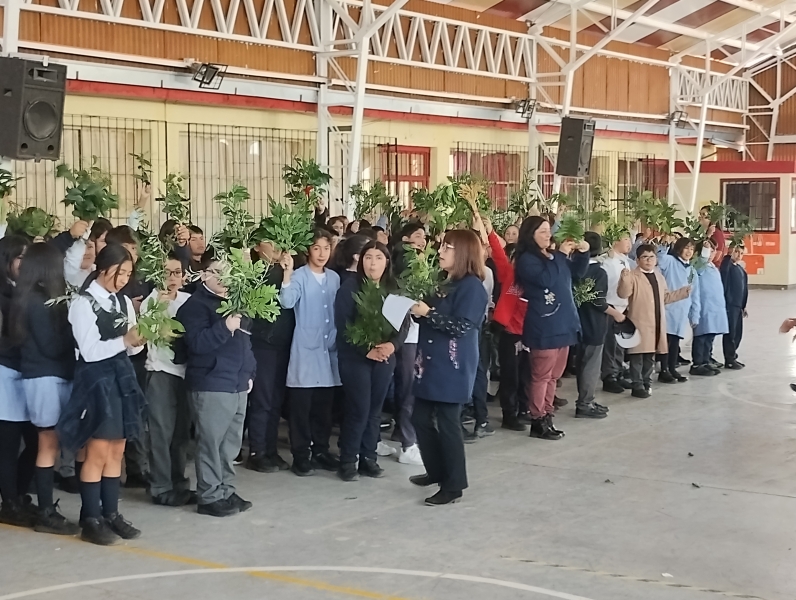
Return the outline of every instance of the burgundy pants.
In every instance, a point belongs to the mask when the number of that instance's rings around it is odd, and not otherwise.
[[[528,385],[528,396],[530,400],[530,411],[532,418],[537,419],[554,412],[553,402],[555,397],[556,383],[562,376],[566,367],[569,347],[555,349],[543,350],[531,349],[530,356],[531,381]]]

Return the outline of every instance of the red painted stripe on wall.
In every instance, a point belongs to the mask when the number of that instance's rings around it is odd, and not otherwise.
[[[701,164],[700,173],[726,174],[791,174],[796,173],[796,162],[790,161],[703,161]],[[675,172],[681,174],[686,174],[690,172],[687,166],[682,162],[675,163]]]

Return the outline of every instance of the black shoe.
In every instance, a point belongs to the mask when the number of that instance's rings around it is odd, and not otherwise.
[[[0,508],[0,523],[19,527],[32,528],[36,523],[37,515],[27,510],[18,502],[3,502]]]
[[[688,378],[684,376],[675,370],[671,372],[671,374],[674,379],[677,383],[683,383],[688,381]]]
[[[191,503],[192,498],[195,503],[195,493],[188,490],[171,490],[152,497],[152,503],[156,505],[174,507],[184,506]]]
[[[602,419],[607,417],[607,413],[601,410],[593,404],[583,408],[578,407],[575,414],[576,418]]]
[[[238,508],[232,504],[229,500],[219,500],[209,504],[199,504],[197,508],[198,514],[217,517],[226,517],[234,515],[240,512]]]
[[[729,370],[740,370],[744,368],[744,365],[743,365],[737,361],[732,361],[734,362],[727,363],[725,364],[725,368]]]
[[[244,467],[250,470],[262,473],[274,473],[280,470],[279,466],[267,457],[261,455],[252,454],[248,458]]]
[[[719,371],[706,364],[707,365],[692,366],[689,371],[690,375],[695,376],[706,376],[708,377],[718,375]]]
[[[677,383],[677,379],[675,377],[671,372],[665,370],[660,372],[658,379],[659,382],[662,383],[672,384]]]
[[[147,474],[128,473],[124,485],[125,488],[137,488],[139,489],[144,488],[148,488],[150,484],[149,479],[149,475]]]
[[[277,453],[267,457],[273,464],[277,466],[280,471],[285,471],[290,470],[290,464],[286,461]]]
[[[553,414],[547,414],[545,417],[546,420],[548,425],[553,432],[561,434],[562,437],[565,436],[565,432],[556,428],[554,424],[553,418]]]
[[[539,419],[534,419],[530,429],[530,437],[546,440],[558,440],[563,437],[563,433],[553,429],[549,425],[546,416]]]
[[[38,532],[59,535],[75,536],[82,530],[79,525],[69,521],[62,515],[58,511],[58,500],[53,506],[40,511],[38,518],[33,529]]]
[[[475,431],[469,432],[462,426],[462,432],[463,442],[466,444],[472,444],[477,442],[479,438]]]
[[[315,472],[312,461],[306,458],[302,458],[294,457],[293,463],[290,470],[295,474],[301,477],[313,476]]]
[[[335,455],[328,451],[326,452],[322,452],[312,456],[312,460],[313,466],[327,471],[335,472],[339,469],[340,463],[339,458]]]
[[[430,497],[425,499],[425,504],[431,506],[437,506],[458,503],[462,498],[462,492],[451,492],[440,490],[437,493]]]
[[[494,429],[487,422],[480,425],[476,425],[474,429],[474,433],[480,438],[489,437],[494,435],[495,433]]]
[[[793,383],[789,384],[789,386],[792,391],[796,392],[796,383]]]
[[[427,487],[436,484],[437,482],[431,480],[428,474],[424,474],[420,475],[416,475],[409,478],[410,483],[420,487]]]
[[[568,400],[563,398],[558,398],[560,397],[556,396],[555,395],[553,405],[555,409],[557,409],[567,405],[568,404]]]
[[[616,379],[612,378],[608,378],[603,381],[603,391],[614,394],[622,394],[625,390],[624,386],[619,383]]]
[[[246,456],[244,450],[241,448],[238,455],[237,455],[235,459],[233,459],[233,465],[236,466],[242,465],[244,463]]]
[[[58,489],[67,493],[74,494],[79,494],[79,478],[75,475],[66,477],[58,476],[57,485]]]
[[[241,497],[237,493],[233,493],[227,500],[230,505],[238,509],[239,512],[245,512],[252,508],[253,504],[249,501],[247,501]]]
[[[646,388],[634,388],[631,393],[632,397],[638,398],[645,399],[649,398],[651,396],[651,392]]]
[[[372,459],[360,457],[358,469],[359,474],[365,476],[373,478],[380,478],[384,476],[384,470],[380,467],[375,459]]]
[[[632,390],[633,386],[633,383],[631,379],[626,378],[622,378],[618,380],[620,384],[626,390]]]
[[[526,431],[526,426],[522,423],[519,420],[516,416],[512,417],[504,417],[500,428],[511,430],[509,431],[517,431],[522,432]]]
[[[462,425],[470,425],[475,423],[475,419],[472,415],[472,414],[467,411],[463,411],[461,415],[461,421]]]
[[[602,411],[606,413],[608,413],[610,409],[607,407],[599,404],[595,402],[592,402],[593,406]]]
[[[105,517],[105,520],[111,530],[117,535],[123,539],[128,540],[135,539],[141,536],[141,531],[136,528],[129,522],[125,520],[121,514],[117,512],[109,516]]]
[[[340,467],[337,472],[338,477],[343,481],[347,482],[351,482],[359,480],[359,475],[357,471],[357,463],[345,463],[341,462]]]
[[[715,369],[720,369],[724,367],[724,364],[721,363],[714,359],[711,359],[708,365]]]
[[[105,546],[115,545],[121,539],[111,528],[108,524],[105,519],[90,518],[82,519],[81,528],[82,526],[81,540],[98,545]]]
[[[678,356],[678,366],[687,366],[691,364],[691,361],[686,359],[679,355]]]
[[[517,418],[520,423],[522,423],[530,425],[533,421],[533,419],[530,413],[526,412],[524,413],[520,413]]]

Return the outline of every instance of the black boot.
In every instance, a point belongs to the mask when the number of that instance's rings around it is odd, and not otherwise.
[[[420,487],[427,487],[433,485],[437,482],[431,480],[428,474],[423,474],[421,475],[415,475],[410,477],[409,480],[411,483]]]
[[[380,478],[384,476],[384,470],[380,467],[375,459],[360,457],[358,470],[359,474],[365,476],[373,478]]]
[[[543,418],[533,420],[530,430],[530,437],[546,440],[558,440],[564,437],[562,433],[552,430],[549,425],[546,417],[541,417]]]
[[[458,503],[462,497],[462,492],[451,492],[443,490],[437,491],[437,493],[430,497],[425,499],[425,504],[431,506],[437,506]]]
[[[561,435],[563,437],[566,433],[562,430],[558,430],[555,426],[553,420],[553,414],[549,414],[545,417],[546,419],[549,427],[552,431],[557,433]]]
[[[676,378],[672,375],[672,373],[667,370],[662,370],[659,375],[658,380],[661,383],[673,384],[677,382]]]
[[[342,480],[346,482],[350,482],[357,481],[359,477],[357,470],[357,466],[355,462],[341,462],[340,467],[337,472],[338,477]]]
[[[524,432],[526,429],[525,425],[519,421],[519,419],[515,416],[506,416],[504,415],[501,427],[512,431],[517,431]]]

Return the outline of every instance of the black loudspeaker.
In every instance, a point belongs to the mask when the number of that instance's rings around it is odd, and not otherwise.
[[[1,57],[0,62],[0,123],[0,156],[15,159],[44,159],[57,160],[60,156],[66,76],[66,66],[55,64],[44,66],[42,62],[17,58]]]
[[[556,167],[556,174],[569,177],[585,177],[589,175],[592,153],[595,124],[593,120],[565,117],[562,121]]]

